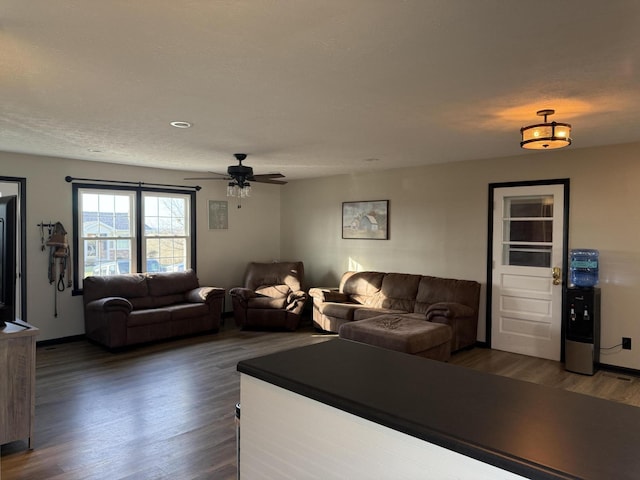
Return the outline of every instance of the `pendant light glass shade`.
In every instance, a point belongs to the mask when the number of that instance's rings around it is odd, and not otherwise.
[[[243,186],[241,186],[236,182],[229,182],[227,189],[227,197],[236,197],[245,198],[250,197],[251,189],[251,185],[247,182],[243,182]]]
[[[566,123],[552,122],[547,122],[547,116],[556,113],[551,109],[537,111],[537,116],[544,116],[544,123],[527,126],[521,128],[521,133],[522,139],[520,144],[522,148],[529,149],[555,149],[564,147],[571,144],[571,125]]]

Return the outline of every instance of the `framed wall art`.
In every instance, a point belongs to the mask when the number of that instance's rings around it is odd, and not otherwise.
[[[228,201],[223,201],[209,200],[208,203],[209,225],[209,230],[220,229],[228,229]]]
[[[342,239],[360,239],[387,240],[389,237],[389,200],[378,200],[372,201],[342,202]]]

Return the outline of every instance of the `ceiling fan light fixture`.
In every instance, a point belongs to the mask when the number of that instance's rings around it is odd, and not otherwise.
[[[228,183],[227,190],[227,197],[234,197],[245,198],[250,197],[251,189],[251,185],[247,182],[243,182],[241,186],[237,181],[233,181]]]
[[[280,173],[273,173],[254,175],[253,168],[242,164],[242,162],[247,156],[246,154],[238,153],[234,155],[239,165],[232,165],[228,167],[226,175],[212,172],[216,177],[200,178],[202,177],[189,177],[184,180],[222,180],[227,181],[227,197],[246,198],[251,196],[251,182],[281,185],[288,183],[281,179],[285,177]],[[238,202],[238,208],[240,208],[240,202]]]
[[[547,122],[547,117],[555,113],[554,109],[545,109],[537,111],[537,116],[544,116],[544,123],[542,123],[526,126],[521,128],[521,140],[520,144],[523,149],[546,150],[562,148],[571,145],[571,125],[567,123],[553,122]]]

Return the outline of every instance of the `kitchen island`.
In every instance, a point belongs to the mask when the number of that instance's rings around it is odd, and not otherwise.
[[[332,478],[521,479],[637,479],[640,475],[640,409],[588,396],[489,374],[341,339],[333,340],[240,362],[237,367],[241,375],[241,410],[240,472],[243,480],[257,478]]]

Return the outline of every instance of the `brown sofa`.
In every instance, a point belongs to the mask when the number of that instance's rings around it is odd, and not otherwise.
[[[302,262],[284,262],[264,263],[250,262],[245,273],[243,287],[234,288],[230,290],[235,320],[236,324],[242,328],[284,328],[292,331],[298,328],[307,296],[302,287],[304,279],[304,267]]]
[[[209,287],[201,287],[194,271],[189,270],[182,272],[172,272],[117,275],[98,277],[91,276],[84,279],[83,299],[84,303],[85,334],[89,339],[112,349],[137,344],[198,333],[215,331],[219,329],[225,292],[223,288]]]
[[[410,274],[364,271],[366,272],[346,272],[342,277],[339,288],[313,288],[308,292],[313,299],[313,322],[316,327],[324,331],[338,332],[342,324],[374,317],[385,314],[395,314],[448,325],[452,328],[451,352],[476,344],[480,289],[480,284],[474,281],[450,279]]]

